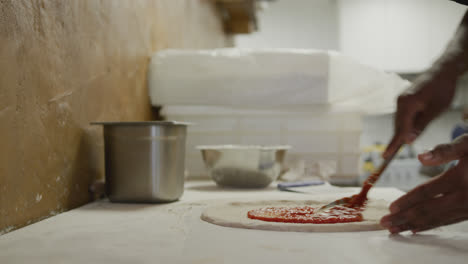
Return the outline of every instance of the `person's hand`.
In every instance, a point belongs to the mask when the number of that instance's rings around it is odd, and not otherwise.
[[[383,155],[384,159],[388,157],[399,149],[397,149],[402,143],[411,144],[417,138],[428,124],[449,106],[454,96],[456,85],[456,76],[450,73],[434,72],[427,72],[416,79],[412,86],[408,88],[405,92],[398,97],[397,104],[397,109],[395,117],[395,130],[394,135]]]
[[[394,202],[390,206],[390,214],[385,216],[381,220],[381,225],[386,228],[392,233],[397,233],[409,230],[415,233],[442,226],[468,220],[468,134],[458,138],[450,144],[439,145],[432,150],[417,156],[424,165],[431,166],[443,164],[455,160],[459,160],[458,164],[432,180],[415,188]]]

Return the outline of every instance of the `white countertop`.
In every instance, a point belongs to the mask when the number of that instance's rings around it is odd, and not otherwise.
[[[193,182],[186,184],[186,192],[179,202],[167,204],[113,204],[106,201],[95,202],[7,234],[0,237],[0,263],[152,263],[341,263],[422,263],[468,263],[468,222],[447,227],[417,235],[406,234],[390,236],[387,231],[381,231],[346,233],[308,233],[261,231],[221,227],[200,220],[201,211],[213,201],[224,199],[303,199],[310,194],[301,194],[277,191],[274,187],[259,191],[249,190],[240,191],[218,189],[212,182]],[[370,192],[371,198],[381,198],[392,200],[402,194],[399,190],[388,188],[376,188]],[[356,188],[335,188],[323,186],[311,190],[318,193],[339,196],[356,192]]]

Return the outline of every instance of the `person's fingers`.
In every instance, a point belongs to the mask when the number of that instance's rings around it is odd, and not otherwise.
[[[409,230],[412,230],[414,227],[409,224],[404,224],[402,225],[393,227],[393,226],[389,228],[389,232],[393,234],[395,234]]]
[[[414,233],[418,233],[422,232],[439,227],[445,226],[458,223],[463,221],[468,220],[468,213],[464,212],[456,211],[448,213],[444,215],[446,219],[441,221],[440,224],[430,225],[425,226],[413,229],[409,229]]]
[[[408,209],[403,212],[399,213],[398,219],[405,219],[406,223],[409,223],[413,226],[421,226],[433,224],[437,223],[441,223],[443,221],[439,221],[438,217],[443,215],[442,213],[449,210],[456,210],[464,208],[465,200],[465,193],[461,191],[450,193],[439,197],[422,202],[418,204],[413,207]]]
[[[404,94],[399,97],[397,103],[398,109],[395,121],[395,128],[398,133],[401,133],[405,143],[410,144],[417,138],[421,132],[415,129],[415,121],[416,119],[424,109],[424,104],[419,100],[415,94]]]
[[[424,105],[416,98],[414,94],[407,93],[399,96],[397,102],[397,113],[396,111],[394,126],[395,124],[394,135],[392,139],[387,148],[383,154],[383,158],[387,158],[397,151],[399,146],[404,143],[410,144],[416,139],[420,132],[414,130],[414,121],[416,116],[424,109]]]
[[[380,225],[386,228],[392,227],[391,226],[392,224],[390,218],[391,220],[392,214],[390,213],[382,217],[380,221]]]
[[[447,144],[442,144],[435,147],[434,149],[418,155],[418,159],[419,159],[421,163],[427,166],[433,166],[447,163],[448,162],[459,159],[467,155],[468,151],[468,136],[465,135],[458,138],[451,143]]]
[[[392,233],[398,233],[408,231],[415,233],[417,233],[429,230],[447,225],[454,224],[466,220],[468,216],[466,212],[459,210],[454,210],[437,214],[435,214],[431,217],[425,218],[423,222],[419,223],[407,223],[400,226],[390,228],[389,231],[394,230]]]
[[[395,214],[392,214],[382,218],[382,226],[389,228],[390,232],[395,233],[411,230],[420,230],[437,227],[443,225],[448,222],[463,217],[467,214],[468,204],[467,193],[464,191],[458,191],[453,193],[452,193],[419,203],[413,207]]]
[[[427,126],[439,113],[439,112],[429,106],[425,108],[424,107],[424,111],[422,111],[415,116],[412,131],[411,133],[417,136],[419,136],[424,130]]]
[[[456,188],[457,188],[457,174],[460,173],[457,167],[453,167],[440,176],[438,176],[423,184],[418,186],[392,203],[390,206],[390,211],[394,214],[412,207],[421,202],[436,197],[437,195],[444,194]]]
[[[405,142],[403,134],[399,133],[395,134],[391,141],[388,145],[386,149],[382,155],[383,158],[386,159],[399,150],[398,147],[402,145]]]
[[[387,227],[392,227],[399,226],[404,224],[417,222],[419,218],[429,217],[431,214],[440,212],[460,205],[457,203],[465,198],[459,196],[461,192],[456,192],[449,194],[445,195],[435,198],[422,201],[412,206],[390,214],[382,218],[382,224]]]

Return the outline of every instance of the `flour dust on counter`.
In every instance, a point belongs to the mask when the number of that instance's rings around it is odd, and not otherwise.
[[[327,221],[320,223],[311,223],[306,221],[302,223],[282,221],[267,221],[249,218],[247,214],[266,208],[317,208],[327,203],[323,198],[319,198],[308,200],[293,200],[261,201],[225,201],[212,206],[205,209],[200,218],[205,221],[219,226],[239,228],[278,231],[301,232],[352,232],[382,230],[382,228],[379,224],[380,218],[387,213],[389,202],[382,200],[370,200],[362,214],[362,219],[351,219],[352,221],[344,221],[340,222],[332,221]]]

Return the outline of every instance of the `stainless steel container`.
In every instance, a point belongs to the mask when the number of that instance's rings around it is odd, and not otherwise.
[[[284,160],[286,152],[291,146],[259,146],[237,145],[220,145],[218,146],[198,146],[197,148],[201,150],[203,159],[206,166],[210,172],[212,178],[217,184],[221,186],[241,188],[265,188],[278,178],[282,170]]]
[[[184,190],[185,148],[187,124],[175,122],[97,122],[91,124],[103,125],[104,129],[105,158],[106,192],[109,199],[113,202],[170,202],[180,198]]]

